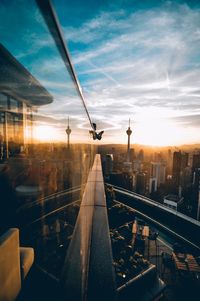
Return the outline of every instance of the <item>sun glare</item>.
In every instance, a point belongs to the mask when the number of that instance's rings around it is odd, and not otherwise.
[[[133,131],[131,138],[132,143],[154,146],[180,145],[185,143],[189,137],[192,138],[198,133],[194,133],[193,129],[188,127],[183,128],[181,125],[177,124],[176,119],[178,112],[173,111],[168,109],[156,108],[152,107],[145,110],[142,107],[135,115],[135,117],[131,123],[131,128]]]
[[[40,141],[43,142],[53,142],[53,141],[58,139],[58,134],[55,128],[51,126],[45,125],[37,125],[39,126],[34,126],[33,131],[33,136],[34,140]]]
[[[174,134],[173,127],[170,125],[161,121],[159,123],[158,119],[157,121],[149,121],[151,122],[145,121],[144,123],[140,123],[136,126],[135,131],[135,140],[136,140],[141,144],[149,145],[158,146],[170,145],[175,143],[173,135]]]

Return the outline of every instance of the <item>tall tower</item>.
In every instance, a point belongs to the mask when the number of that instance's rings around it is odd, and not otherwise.
[[[128,140],[127,151],[127,162],[130,162],[130,137],[132,133],[132,131],[130,127],[130,118],[129,121],[129,126],[126,132],[128,136]]]
[[[70,140],[71,128],[69,126],[69,116],[68,119],[68,125],[66,131],[67,136],[67,140],[68,150],[70,147]]]

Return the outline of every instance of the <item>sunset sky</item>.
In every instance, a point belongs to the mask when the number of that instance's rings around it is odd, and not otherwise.
[[[132,137],[132,143],[155,145],[176,145],[194,143],[200,143],[200,1],[194,1],[88,1],[75,1],[53,0],[76,71],[81,84],[92,120],[97,123],[99,129],[105,129],[104,143],[125,143],[127,139],[125,132],[130,118],[133,132]],[[44,25],[39,29],[42,19],[35,7],[35,14],[33,14],[24,6],[20,14],[34,17],[35,27],[32,33],[21,24],[21,33],[24,43],[24,49],[20,48],[17,38],[10,42],[3,36],[4,45],[30,70],[55,97],[56,101],[47,109],[43,108],[37,111],[46,113],[48,118],[53,120],[57,116],[62,126],[67,116],[71,116],[72,127],[76,127],[81,131],[88,130],[88,123],[85,118],[83,109],[79,100],[74,101],[72,96],[68,95],[70,89],[70,79],[66,79],[65,69],[62,61],[53,49],[53,42]],[[1,6],[0,17],[7,18]],[[32,46],[30,51],[25,51],[26,43]],[[7,25],[7,35],[13,30]],[[5,9],[7,1],[1,1]],[[55,79],[48,74],[55,74]],[[23,4],[28,1],[18,1]],[[44,77],[44,71],[48,76]]]

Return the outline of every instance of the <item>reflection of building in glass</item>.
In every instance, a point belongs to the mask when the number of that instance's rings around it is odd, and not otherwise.
[[[70,139],[71,129],[69,125],[69,116],[68,118],[68,125],[66,131],[67,137],[67,141],[68,151],[70,147]]]
[[[26,144],[31,142],[32,120],[32,112],[34,107],[50,103],[53,101],[52,96],[47,91],[29,72],[27,69],[8,52],[2,44],[0,44],[0,160],[6,159],[24,150]]]

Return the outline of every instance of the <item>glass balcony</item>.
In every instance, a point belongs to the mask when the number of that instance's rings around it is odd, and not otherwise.
[[[61,43],[46,20],[36,1],[13,1],[8,4],[2,3],[0,9],[1,28],[0,61],[0,193],[1,197],[0,220],[0,230],[2,235],[8,228],[16,227],[20,229],[21,245],[33,247],[35,252],[35,263],[42,269],[57,279],[60,277],[67,249],[72,236],[89,170],[92,166],[96,150],[96,146],[90,136],[91,122],[84,107],[80,94],[81,90],[72,72],[70,59],[61,55]]]

